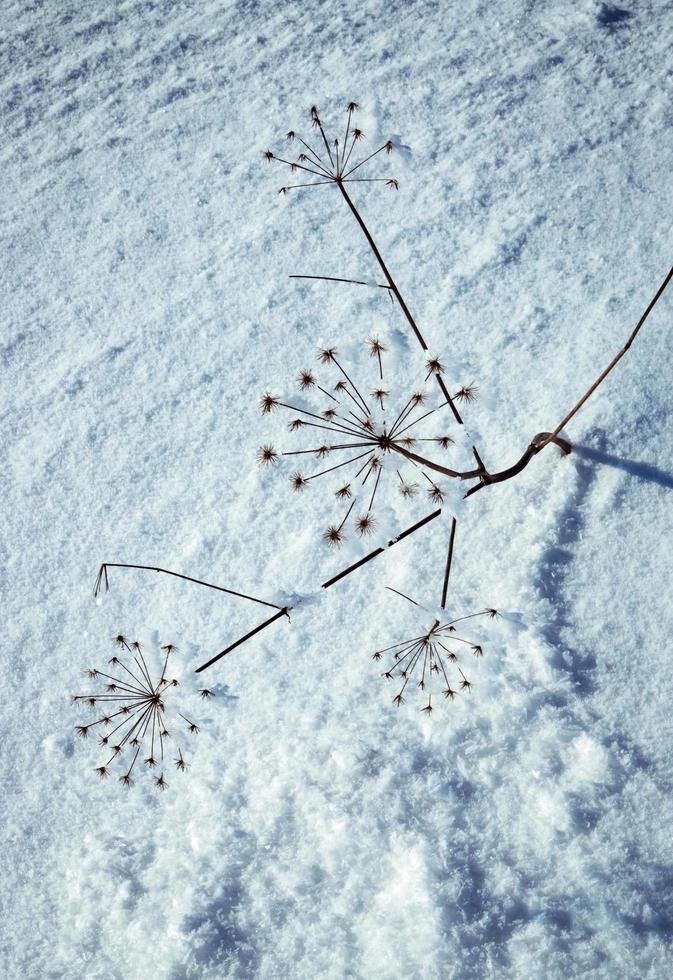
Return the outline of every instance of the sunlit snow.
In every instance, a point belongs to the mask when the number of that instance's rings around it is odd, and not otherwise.
[[[401,186],[352,185],[354,198],[452,386],[478,384],[480,399],[466,410],[466,428],[493,470],[512,464],[535,433],[553,428],[620,348],[672,263],[671,8],[665,3],[389,2],[55,2],[6,0],[0,46],[2,249],[0,309],[1,425],[0,585],[3,615],[2,786],[2,976],[12,980],[215,980],[219,978],[417,980],[669,978],[673,973],[673,736],[670,685],[672,547],[671,294],[665,294],[626,357],[566,430],[576,449],[567,459],[549,446],[516,478],[461,501],[455,487],[441,517],[326,591],[319,584],[365,552],[357,539],[331,552],[320,538],[332,515],[328,498],[291,493],[286,477],[257,467],[256,451],[272,434],[258,402],[267,388],[288,391],[321,346],[355,354],[377,333],[394,349],[402,389],[424,371],[423,355],[384,289],[288,279],[297,273],[382,281],[362,234],[333,186],[279,196],[287,176],[262,161],[291,128],[310,133],[309,107],[315,102],[329,126],[342,125],[347,100],[356,99],[370,147],[392,136],[401,149],[384,162]],[[96,777],[97,747],[75,737],[80,711],[69,703],[89,668],[107,663],[119,632],[152,648],[172,641],[186,699],[206,683],[216,697],[198,702],[199,726],[186,774],[171,769],[165,794],[141,777],[131,789]],[[425,716],[414,698],[397,711],[372,651],[431,625],[439,602],[451,507],[460,511],[448,611],[452,617],[496,606],[503,618],[483,625],[484,658],[469,660],[473,689]],[[192,671],[264,618],[262,607],[155,573],[110,569],[110,592],[94,600],[95,575],[102,561],[161,566],[294,609],[198,677]],[[397,499],[385,505],[390,537],[414,520]],[[423,602],[427,617],[386,586]]]

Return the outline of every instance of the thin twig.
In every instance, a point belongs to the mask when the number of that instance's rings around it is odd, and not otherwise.
[[[101,570],[112,567],[145,570],[158,572],[238,597],[246,599],[262,605],[277,609],[282,609],[277,605],[255,597],[222,587],[156,566],[147,566],[138,564],[105,562],[101,566]],[[94,594],[97,595],[100,590],[100,585],[101,571],[99,571],[96,588]],[[106,584],[106,590],[108,590],[107,576],[105,574]]]
[[[289,607],[282,607],[279,612],[250,631],[242,637],[231,644],[222,651],[205,663],[196,669],[195,673],[200,673],[222,658],[231,651],[248,640],[256,634],[269,626],[283,616],[289,615]]]
[[[571,410],[559,424],[538,447],[538,452],[554,439],[574,416],[612,370],[629,349],[632,343],[673,276],[673,266],[659,287],[657,291],[640,318],[624,346]]]
[[[290,278],[319,280],[339,282],[353,284],[357,284],[384,289],[390,291],[391,287],[386,284],[372,283],[370,282],[337,277],[310,275],[303,275],[296,274],[288,276]]]
[[[442,593],[441,608],[446,609],[446,601],[450,574],[452,561],[456,528],[457,523],[455,516],[452,516],[452,521],[448,549],[447,559]]]

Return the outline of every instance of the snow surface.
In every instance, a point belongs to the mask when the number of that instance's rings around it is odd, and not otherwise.
[[[306,3],[4,2],[2,13],[1,522],[4,697],[2,701],[2,976],[9,978],[367,978],[667,978],[673,974],[673,727],[671,723],[671,294],[665,295],[631,351],[566,433],[579,447],[567,460],[546,449],[519,478],[471,497],[460,518],[450,604],[456,615],[491,605],[503,610],[474,674],[474,690],[425,719],[414,703],[396,711],[369,655],[376,646],[410,634],[415,612],[385,584],[436,604],[449,525],[443,518],[242,647],[204,676],[218,697],[198,708],[201,727],[188,774],[171,773],[165,795],[142,780],[131,790],[95,778],[96,746],[75,740],[69,695],[81,688],[84,668],[106,663],[114,634],[179,643],[185,698],[194,698],[194,667],[260,620],[254,606],[142,571],[110,571],[112,591],[98,607],[91,596],[101,560],[156,564],[269,598],[314,591],[342,560],[322,546],[314,506],[255,464],[255,449],[273,433],[256,402],[267,386],[284,391],[323,343],[358,344],[375,330],[409,336],[383,290],[290,281],[296,272],[381,279],[362,236],[333,187],[279,198],[285,175],[261,164],[260,150],[278,147],[287,128],[306,129],[313,101],[331,123],[354,97],[370,142],[392,136],[406,148],[389,161],[401,188],[353,192],[407,300],[454,382],[481,386],[467,422],[493,470],[513,462],[535,432],[553,427],[618,349],[671,264],[671,3],[464,2]]]

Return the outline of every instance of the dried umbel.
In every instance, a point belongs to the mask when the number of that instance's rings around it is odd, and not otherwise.
[[[443,624],[437,619],[426,632],[374,652],[372,659],[379,663],[386,654],[390,661],[389,666],[381,675],[388,680],[402,681],[401,687],[394,696],[393,703],[398,707],[405,703],[411,692],[419,690],[423,704],[420,710],[429,716],[436,709],[432,702],[433,693],[445,699],[453,700],[458,693],[468,693],[473,685],[462,668],[468,669],[464,662],[472,657],[482,657],[484,652],[482,645],[459,635],[456,624],[479,617],[497,618],[498,614],[494,608],[451,620]]]
[[[400,187],[398,181],[388,173],[364,177],[361,168],[381,154],[389,156],[395,147],[390,139],[371,152],[359,153],[360,148],[366,145],[366,137],[362,130],[353,125],[353,117],[359,108],[357,103],[351,101],[346,108],[345,130],[342,143],[337,137],[328,137],[317,107],[311,107],[309,114],[311,128],[318,134],[313,142],[293,130],[287,131],[286,141],[292,148],[296,147],[298,154],[295,159],[289,159],[283,154],[279,154],[267,149],[261,154],[267,163],[277,163],[289,167],[291,173],[297,173],[302,179],[306,173],[319,179],[284,185],[278,192],[284,195],[294,189],[334,184],[369,183],[378,182],[396,190]]]
[[[138,772],[151,772],[155,787],[163,792],[168,786],[163,770],[171,763],[181,773],[188,768],[179,739],[199,733],[199,726],[183,713],[175,710],[173,719],[168,708],[179,683],[176,678],[167,676],[168,660],[177,649],[172,643],[162,646],[156,657],[162,665],[160,671],[153,676],[139,641],[130,642],[123,634],[118,634],[113,641],[120,652],[109,659],[107,670],[89,668],[87,677],[102,684],[102,690],[72,696],[72,703],[103,712],[97,719],[76,726],[75,731],[83,740],[95,735],[106,760],[94,770],[101,779],[109,778],[115,766],[119,782],[128,787],[132,786]],[[213,693],[205,689],[200,692],[201,697],[210,697]]]
[[[424,495],[432,504],[442,504],[444,492],[422,465],[409,461],[409,454],[414,447],[420,452],[427,443],[437,451],[449,451],[455,439],[445,431],[454,422],[445,402],[423,388],[401,396],[385,377],[387,346],[377,337],[367,339],[360,368],[375,372],[375,378],[366,384],[355,382],[356,371],[349,365],[348,370],[335,347],[318,351],[319,370],[305,369],[299,372],[297,382],[299,396],[293,403],[266,392],[259,401],[263,415],[279,410],[288,414],[287,429],[303,448],[281,451],[268,444],[262,446],[256,456],[261,466],[272,466],[283,460],[291,460],[294,467],[289,479],[294,491],[305,491],[317,481],[326,486],[331,483],[331,494],[344,505],[340,517],[323,532],[323,540],[330,546],[339,547],[350,528],[361,537],[370,536],[378,524],[374,506],[390,488],[405,499]],[[307,471],[305,466],[313,460],[324,463]],[[463,387],[454,396],[462,397],[473,388]],[[437,361],[432,370],[442,370]]]

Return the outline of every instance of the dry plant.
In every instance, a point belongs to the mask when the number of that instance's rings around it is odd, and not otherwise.
[[[343,141],[328,136],[318,109],[314,105],[309,112],[310,124],[316,135],[314,144],[295,130],[288,131],[286,139],[290,147],[299,144],[302,148],[296,160],[290,160],[270,150],[264,151],[263,156],[267,162],[289,167],[292,172],[303,171],[319,179],[286,185],[280,191],[285,194],[294,189],[331,186],[336,188],[355,219],[387,282],[382,286],[390,291],[423,351],[428,352],[426,340],[391,274],[371,233],[349,192],[349,186],[358,183],[380,183],[397,190],[400,184],[392,175],[379,172],[364,178],[362,168],[376,159],[377,164],[395,150],[394,142],[388,139],[372,152],[365,152],[359,157],[359,151],[364,145],[365,135],[353,122],[359,106],[351,101],[346,108],[345,135]],[[476,466],[466,470],[456,470],[401,447],[396,447],[396,451],[444,476],[466,481],[475,481],[464,494],[468,497],[487,486],[502,482],[518,475],[539,452],[549,444],[555,444],[565,453],[570,452],[570,444],[560,436],[561,432],[626,353],[673,275],[671,268],[623,347],[577,402],[552,431],[535,434],[519,459],[506,469],[494,472],[489,470],[476,446],[471,447]],[[434,378],[457,424],[462,425],[463,419],[443,380],[441,371],[435,371]],[[355,280],[341,277],[313,275],[299,278],[322,279],[341,282],[368,283],[366,279]]]
[[[288,430],[292,437],[300,440],[301,449],[278,451],[270,444],[263,445],[256,455],[261,466],[271,466],[283,461],[292,461],[291,487],[299,493],[313,486],[315,481],[330,485],[334,498],[343,508],[339,518],[324,531],[323,540],[333,548],[341,544],[350,525],[360,537],[370,536],[377,527],[375,505],[389,490],[407,500],[425,496],[431,503],[441,504],[445,498],[442,489],[421,464],[409,461],[400,451],[431,444],[447,451],[455,441],[445,430],[453,419],[444,420],[447,410],[445,400],[430,406],[428,393],[423,386],[401,396],[388,381],[384,367],[388,348],[377,336],[367,340],[368,362],[375,375],[368,385],[356,384],[351,366],[347,370],[335,347],[319,350],[318,359],[324,370],[332,375],[328,381],[309,369],[300,371],[297,378],[300,404],[294,404],[267,393],[260,399],[263,414],[278,410],[289,414]],[[463,386],[453,396],[454,400],[473,401],[476,396],[475,386]],[[442,367],[438,362],[427,367],[424,383]],[[306,472],[305,464],[318,460],[318,470]]]
[[[109,578],[108,569],[115,568],[148,571],[164,574],[194,584],[201,586],[260,605],[277,610],[275,614],[257,625],[247,633],[233,642],[205,663],[198,667],[195,672],[200,673],[222,658],[232,650],[246,641],[284,616],[289,617],[291,607],[278,605],[265,600],[166,569],[160,567],[126,563],[116,563],[108,562],[101,565],[98,572],[94,588],[94,597],[98,599],[103,591],[109,592]]]
[[[335,498],[342,501],[347,512],[327,529],[323,537],[334,546],[342,540],[348,519],[364,537],[374,527],[373,507],[385,465],[396,472],[391,462],[395,455],[416,466],[433,503],[441,503],[442,491],[431,474],[470,483],[464,497],[517,476],[547,445],[554,444],[565,454],[572,449],[561,433],[629,349],[673,276],[671,268],[620,350],[553,430],[535,435],[516,461],[503,470],[491,471],[476,445],[470,447],[475,464],[468,469],[450,467],[426,452],[431,443],[443,451],[450,445],[451,435],[434,433],[422,438],[408,430],[423,420],[412,413],[423,410],[420,392],[408,394],[409,402],[389,425],[386,420],[391,406],[388,377],[384,381],[385,345],[374,337],[368,341],[373,364],[379,369],[376,386],[362,393],[348,375],[335,348],[320,351],[321,363],[339,374],[336,385],[319,384],[313,371],[302,371],[299,377],[300,392],[324,396],[327,406],[314,412],[267,394],[261,403],[264,413],[281,408],[291,412],[290,431],[321,432],[316,445],[280,455],[272,445],[261,446],[258,457],[261,464],[275,464],[281,455],[310,456],[330,461],[323,470],[305,475],[299,468],[291,478],[295,490],[305,489],[312,481],[344,468],[362,466],[357,489],[349,477],[336,489]],[[299,150],[295,160],[267,149],[263,155],[267,163],[287,167],[299,178],[281,188],[282,195],[305,188],[334,187],[357,223],[386,281],[373,284],[369,279],[332,275],[302,275],[295,278],[370,286],[385,290],[401,313],[423,351],[427,378],[438,390],[441,402],[432,405],[428,415],[447,409],[456,425],[464,426],[458,403],[473,401],[475,386],[469,385],[451,394],[445,382],[442,358],[430,355],[427,342],[350,193],[356,184],[381,184],[396,191],[400,185],[394,175],[370,168],[388,159],[396,147],[390,139],[368,153],[365,149],[366,136],[354,121],[359,106],[353,101],[346,108],[344,140],[329,138],[317,107],[312,107],[308,116],[314,136],[288,131],[287,146]],[[423,686],[434,675],[441,675],[446,698],[455,692],[444,675],[454,641],[471,642],[454,636],[451,629],[459,620],[437,621],[423,635],[393,646],[399,655],[389,672],[393,677],[405,671],[404,684],[419,675]],[[159,572],[276,610],[197,669],[204,671],[241,644],[290,613],[292,605],[280,605],[155,566],[107,562],[100,566],[94,594],[108,588],[108,568],[120,568]],[[442,513],[441,505],[320,585],[325,591],[389,549],[436,520]],[[456,519],[452,516],[441,594],[441,606],[445,610],[456,532]],[[413,483],[399,476],[401,494],[412,497]],[[469,690],[470,681],[464,676],[457,681],[459,689]],[[430,694],[423,710],[429,714],[432,709]],[[356,512],[355,489],[360,493]]]
[[[472,684],[464,672],[460,660],[465,653],[481,658],[484,653],[483,646],[458,634],[456,624],[480,617],[496,618],[500,615],[494,608],[449,620],[445,624],[436,618],[431,627],[421,634],[375,651],[371,658],[378,663],[387,655],[390,662],[381,676],[388,680],[402,680],[402,685],[393,698],[393,703],[399,708],[409,695],[407,688],[412,690],[416,687],[427,701],[420,710],[429,716],[433,713],[432,695],[437,692],[445,699],[453,700],[458,692],[470,692]],[[394,589],[389,589],[417,606],[421,606],[417,601]],[[454,679],[452,687],[451,675]]]
[[[121,653],[110,658],[107,669],[90,668],[87,672],[88,679],[104,684],[104,690],[72,695],[72,704],[103,712],[97,719],[75,726],[76,734],[83,739],[95,734],[105,760],[95,771],[101,779],[109,778],[114,763],[120,763],[119,781],[128,788],[134,784],[134,773],[144,769],[152,773],[154,785],[162,791],[169,787],[163,772],[171,754],[173,764],[178,771],[185,772],[188,767],[178,736],[199,734],[199,726],[180,711],[176,713],[175,726],[167,727],[169,694],[180,685],[176,678],[167,676],[168,659],[178,650],[173,644],[166,644],[161,647],[160,662],[163,661],[160,671],[153,676],[139,641],[130,642],[122,633],[114,637],[114,643]],[[212,692],[204,687],[199,693],[202,698],[212,697]]]

